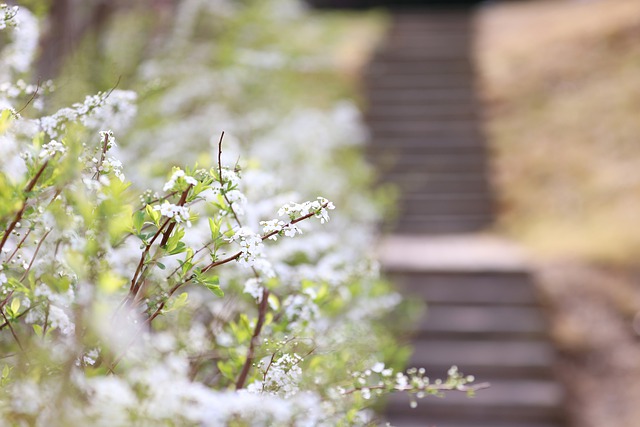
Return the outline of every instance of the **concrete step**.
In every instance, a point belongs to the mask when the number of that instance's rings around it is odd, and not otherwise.
[[[453,271],[431,272],[427,274],[419,272],[393,271],[389,266],[385,266],[385,270],[392,280],[403,293],[425,300],[433,309],[437,304],[449,305],[458,304],[462,305],[491,306],[502,306],[518,308],[525,306],[535,306],[538,299],[528,274],[521,272],[467,272]]]
[[[399,186],[401,191],[405,193],[417,193],[422,192],[429,193],[439,193],[445,195],[451,193],[463,192],[468,193],[482,192],[488,189],[487,180],[485,174],[471,173],[466,172],[454,174],[450,173],[438,173],[422,171],[396,171],[379,175],[387,182]]]
[[[438,338],[449,337],[458,339],[469,339],[506,340],[516,338],[529,338],[540,339],[546,337],[546,323],[539,309],[534,306],[475,305],[441,304],[428,304],[427,312],[413,329],[414,339],[421,339],[421,337]]]
[[[405,121],[414,120],[437,121],[441,120],[446,121],[469,120],[480,118],[476,103],[459,102],[461,103],[451,103],[439,105],[420,105],[422,104],[408,105],[402,104],[369,106],[368,110],[365,113],[365,118],[370,122],[400,120]]]
[[[468,79],[468,76],[463,75],[459,76],[455,75],[452,76],[443,74],[442,75],[420,76],[401,76],[399,77],[391,75],[387,76],[382,76],[376,79],[372,79],[366,82],[367,89],[380,89],[384,88],[397,89],[405,89],[444,88],[461,89],[465,88],[469,90],[473,90],[473,82]]]
[[[468,104],[473,105],[476,101],[475,95],[470,91],[466,89],[455,90],[446,88],[434,88],[418,89],[410,88],[406,89],[388,88],[383,89],[373,89],[368,92],[368,100],[372,103],[409,103],[412,105],[423,103],[426,105],[430,105],[435,102],[449,104]]]
[[[474,134],[479,133],[479,124],[474,120],[455,118],[448,120],[433,121],[417,120],[414,118],[401,118],[397,119],[382,119],[370,122],[370,129],[374,135],[382,133],[411,133],[429,135],[436,133],[443,134],[453,132],[457,133],[462,131]]]
[[[407,158],[418,157],[427,160],[431,158],[437,158],[443,161],[450,161],[446,158],[453,158],[480,157],[484,158],[483,162],[488,162],[487,153],[488,150],[481,141],[439,140],[420,144],[424,140],[409,141],[401,137],[400,140],[405,145],[392,145],[396,140],[392,139],[383,141],[385,145],[381,144],[371,144],[366,147],[366,152],[369,157],[374,159],[386,157],[399,158],[409,157]]]
[[[387,75],[400,74],[404,75],[409,74],[415,75],[420,74],[424,75],[448,73],[457,74],[466,74],[472,79],[474,75],[474,68],[471,62],[467,59],[443,59],[441,60],[419,60],[397,61],[374,62],[370,66],[369,74],[373,75],[382,73]]]
[[[403,418],[410,414],[414,419],[422,421],[425,427],[446,419],[454,425],[474,426],[477,421],[491,426],[508,425],[515,425],[519,427],[529,424],[554,425],[562,419],[561,405],[564,399],[563,389],[554,382],[546,380],[493,380],[489,388],[479,391],[474,398],[467,397],[465,393],[450,392],[443,398],[429,396],[418,401],[418,406],[414,409],[410,409],[411,398],[403,393],[396,393],[389,398],[387,409],[388,419],[393,423],[395,417]]]
[[[441,420],[430,417],[428,421],[415,419],[411,415],[410,408],[405,415],[394,416],[392,420],[388,420],[393,427],[559,427],[562,425],[556,421],[542,422],[529,422],[523,423],[519,421],[507,422],[486,422],[486,420],[471,420],[453,421],[445,419]]]
[[[483,153],[467,155],[463,152],[458,154],[445,155],[407,153],[396,150],[394,155],[392,150],[380,154],[368,156],[371,163],[377,167],[380,172],[384,173],[403,172],[409,170],[420,170],[430,173],[456,173],[460,172],[465,173],[486,173],[488,168],[486,156],[482,155]]]
[[[489,216],[475,215],[422,215],[400,215],[393,223],[388,225],[392,230],[398,233],[417,234],[428,234],[439,235],[480,231],[488,229],[492,223],[492,218]]]
[[[380,52],[376,55],[378,60],[382,62],[411,61],[425,61],[447,59],[458,59],[466,57],[460,51],[464,52],[470,48],[467,42],[461,42],[445,40],[442,39],[429,41],[432,37],[427,34],[420,39],[410,40],[403,39],[397,40],[392,40],[391,44],[387,46],[387,50]],[[408,44],[416,44],[416,49],[407,50],[403,49],[394,49],[394,45],[400,45],[405,46]],[[427,46],[432,43],[438,43],[437,48]]]
[[[478,216],[490,218],[494,212],[494,208],[488,195],[485,197],[480,197],[475,199],[469,198],[450,198],[444,203],[431,200],[418,201],[407,199],[399,201],[396,205],[397,211],[400,217],[427,215],[437,215],[457,217],[464,216]]]
[[[376,150],[380,148],[390,148],[408,150],[439,148],[449,147],[454,152],[459,149],[466,149],[474,147],[485,147],[484,142],[480,134],[467,135],[463,134],[451,134],[443,136],[423,135],[408,135],[400,134],[384,135],[377,133],[369,145],[368,150]]]
[[[555,357],[553,348],[549,343],[543,340],[520,339],[502,340],[459,340],[442,338],[425,340],[421,339],[414,342],[414,352],[409,365],[417,367],[423,367],[432,375],[444,376],[449,368],[455,364],[462,372],[471,373],[477,377],[486,376],[539,378],[549,376]]]
[[[469,80],[474,80],[474,75],[471,68],[461,69],[457,70],[453,69],[440,70],[426,67],[422,70],[408,69],[398,66],[394,67],[387,63],[379,63],[374,66],[373,64],[366,69],[363,74],[364,80],[372,83],[381,78],[392,78],[396,79],[407,78],[407,79],[420,78],[428,79],[437,78],[446,75],[452,78],[465,78]]]

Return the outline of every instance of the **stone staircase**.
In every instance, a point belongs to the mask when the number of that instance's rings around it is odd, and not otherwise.
[[[462,394],[450,394],[444,399],[430,398],[422,399],[416,409],[410,409],[408,396],[394,395],[388,403],[386,416],[393,426],[482,427],[563,427],[563,392],[553,377],[554,351],[547,339],[545,322],[539,307],[525,258],[507,242],[479,233],[491,225],[494,215],[494,205],[488,177],[488,155],[478,115],[479,108],[474,89],[474,66],[472,61],[473,9],[439,9],[394,13],[393,26],[386,43],[368,67],[366,85],[369,102],[367,117],[372,136],[367,155],[378,168],[381,182],[395,183],[401,192],[396,223],[387,225],[394,233],[381,244],[381,259],[388,275],[407,296],[427,301],[426,315],[412,330],[414,351],[410,366],[425,367],[432,378],[444,378],[449,367],[456,364],[462,372],[474,375],[479,382],[490,382],[492,386],[471,399]]]

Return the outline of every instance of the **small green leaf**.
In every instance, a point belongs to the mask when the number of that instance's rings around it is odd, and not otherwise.
[[[145,216],[145,212],[141,211],[136,211],[133,216],[133,225],[134,229],[136,232],[136,234],[140,234],[144,223]]]
[[[221,360],[217,362],[217,366],[221,374],[225,377],[231,380],[235,380],[235,376],[233,371],[233,367],[229,361],[226,362]]]
[[[4,379],[8,378],[11,369],[8,364],[3,367],[2,374],[2,379]]]
[[[178,309],[187,306],[188,294],[187,292],[182,292],[175,300],[175,301],[172,306],[173,309]]]
[[[220,223],[217,223],[211,218],[208,219],[211,233],[211,239],[212,241],[216,241],[218,237],[220,229]]]
[[[18,298],[14,298],[12,301],[10,308],[14,316],[18,314],[21,304],[20,300]]]
[[[219,297],[223,297],[224,293],[219,285],[219,277],[217,276],[205,277],[207,278],[201,277],[199,278],[201,283],[215,295]]]
[[[156,226],[159,226],[159,221],[161,216],[159,212],[154,209],[151,205],[146,205],[145,210],[145,211],[149,216]]]
[[[280,302],[277,296],[272,293],[270,293],[268,297],[268,302],[270,307],[274,310],[278,310],[280,307]]]
[[[163,263],[157,262],[157,266],[162,270],[165,270],[166,268],[166,267]]]
[[[38,338],[42,338],[43,334],[43,330],[42,326],[37,324],[34,324],[32,325],[34,332]]]

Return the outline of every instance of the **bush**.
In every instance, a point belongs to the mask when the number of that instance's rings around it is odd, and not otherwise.
[[[32,61],[37,21],[26,11],[2,6],[0,17],[8,41],[0,72],[7,81],[0,92],[1,117],[0,200],[1,257],[0,342],[3,358],[0,413],[6,425],[87,425],[360,425],[368,422],[371,397],[399,390],[420,396],[450,389],[474,391],[454,368],[446,382],[430,383],[423,371],[397,372],[398,351],[382,320],[400,300],[377,275],[375,263],[368,254],[377,212],[364,190],[366,181],[354,181],[350,173],[364,170],[347,137],[362,138],[355,108],[343,103],[327,112],[320,109],[266,111],[269,97],[252,93],[253,110],[231,117],[236,105],[205,102],[198,76],[213,81],[227,74],[229,95],[240,96],[256,76],[244,76],[234,60],[216,70],[192,59],[182,71],[185,58],[159,55],[142,65],[140,81],[151,82],[139,100],[137,93],[114,88],[48,114],[38,112],[55,86],[48,82],[35,85],[23,83],[29,70],[20,55]],[[247,15],[248,28],[238,23],[237,34],[256,26],[262,1],[229,14],[223,24]],[[327,224],[334,203],[316,194],[308,201],[294,202],[293,188],[305,195],[323,189],[347,208]],[[184,2],[177,15],[203,18],[224,9],[211,9],[204,3]],[[225,116],[234,137],[212,136],[210,118]],[[275,79],[291,73],[287,67],[267,74]],[[114,131],[136,143],[116,144]],[[312,144],[303,138],[310,126],[316,126]],[[176,161],[193,163],[193,167],[167,167]],[[181,30],[198,27],[178,19]],[[223,153],[232,153],[234,162],[226,161]],[[175,68],[159,66],[164,59]],[[179,31],[174,41],[186,41]],[[32,50],[16,49],[18,42]],[[355,168],[344,169],[348,159]]]

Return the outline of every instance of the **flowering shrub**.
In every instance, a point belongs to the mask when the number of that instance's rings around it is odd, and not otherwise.
[[[384,362],[393,361],[393,351],[383,347],[393,341],[379,323],[400,300],[376,274],[375,264],[367,255],[376,214],[367,198],[354,196],[349,173],[330,165],[336,153],[345,153],[343,135],[361,137],[353,107],[342,105],[328,113],[318,110],[291,113],[282,120],[267,111],[232,115],[233,105],[197,104],[203,94],[180,85],[198,77],[198,66],[206,79],[227,75],[229,91],[244,89],[254,77],[230,79],[242,71],[233,60],[217,74],[196,61],[190,61],[190,71],[157,66],[168,55],[160,55],[141,67],[144,81],[153,74],[161,88],[139,100],[143,118],[135,122],[137,94],[114,88],[47,115],[38,112],[53,84],[28,85],[19,79],[28,70],[17,56],[33,58],[36,21],[27,11],[1,5],[0,28],[9,42],[1,53],[0,120],[0,346],[2,353],[0,412],[4,424],[20,426],[241,425],[362,425],[370,418],[371,397],[402,390],[418,397],[454,389],[472,392],[469,380],[454,369],[445,382],[430,382],[421,370],[398,372]],[[208,13],[223,14],[231,21],[240,14],[233,2],[188,2],[178,6],[178,30],[171,43],[186,43],[184,31],[198,26],[183,20]],[[212,111],[227,118],[226,123],[236,136],[227,143],[222,132],[209,144]],[[257,58],[274,68],[284,58],[239,49],[241,62]],[[329,220],[335,204],[318,195],[322,189],[345,205],[344,213]],[[199,152],[193,167],[166,167]],[[156,113],[158,107],[166,119],[159,123],[147,123],[143,116]],[[315,126],[312,143],[292,143],[306,133]],[[120,144],[114,134],[127,135],[135,144]],[[314,196],[300,203],[292,191]],[[255,105],[263,109],[268,101],[257,96]],[[329,172],[332,180],[316,177]],[[245,152],[249,161],[236,159]],[[291,165],[304,160],[303,168]]]

